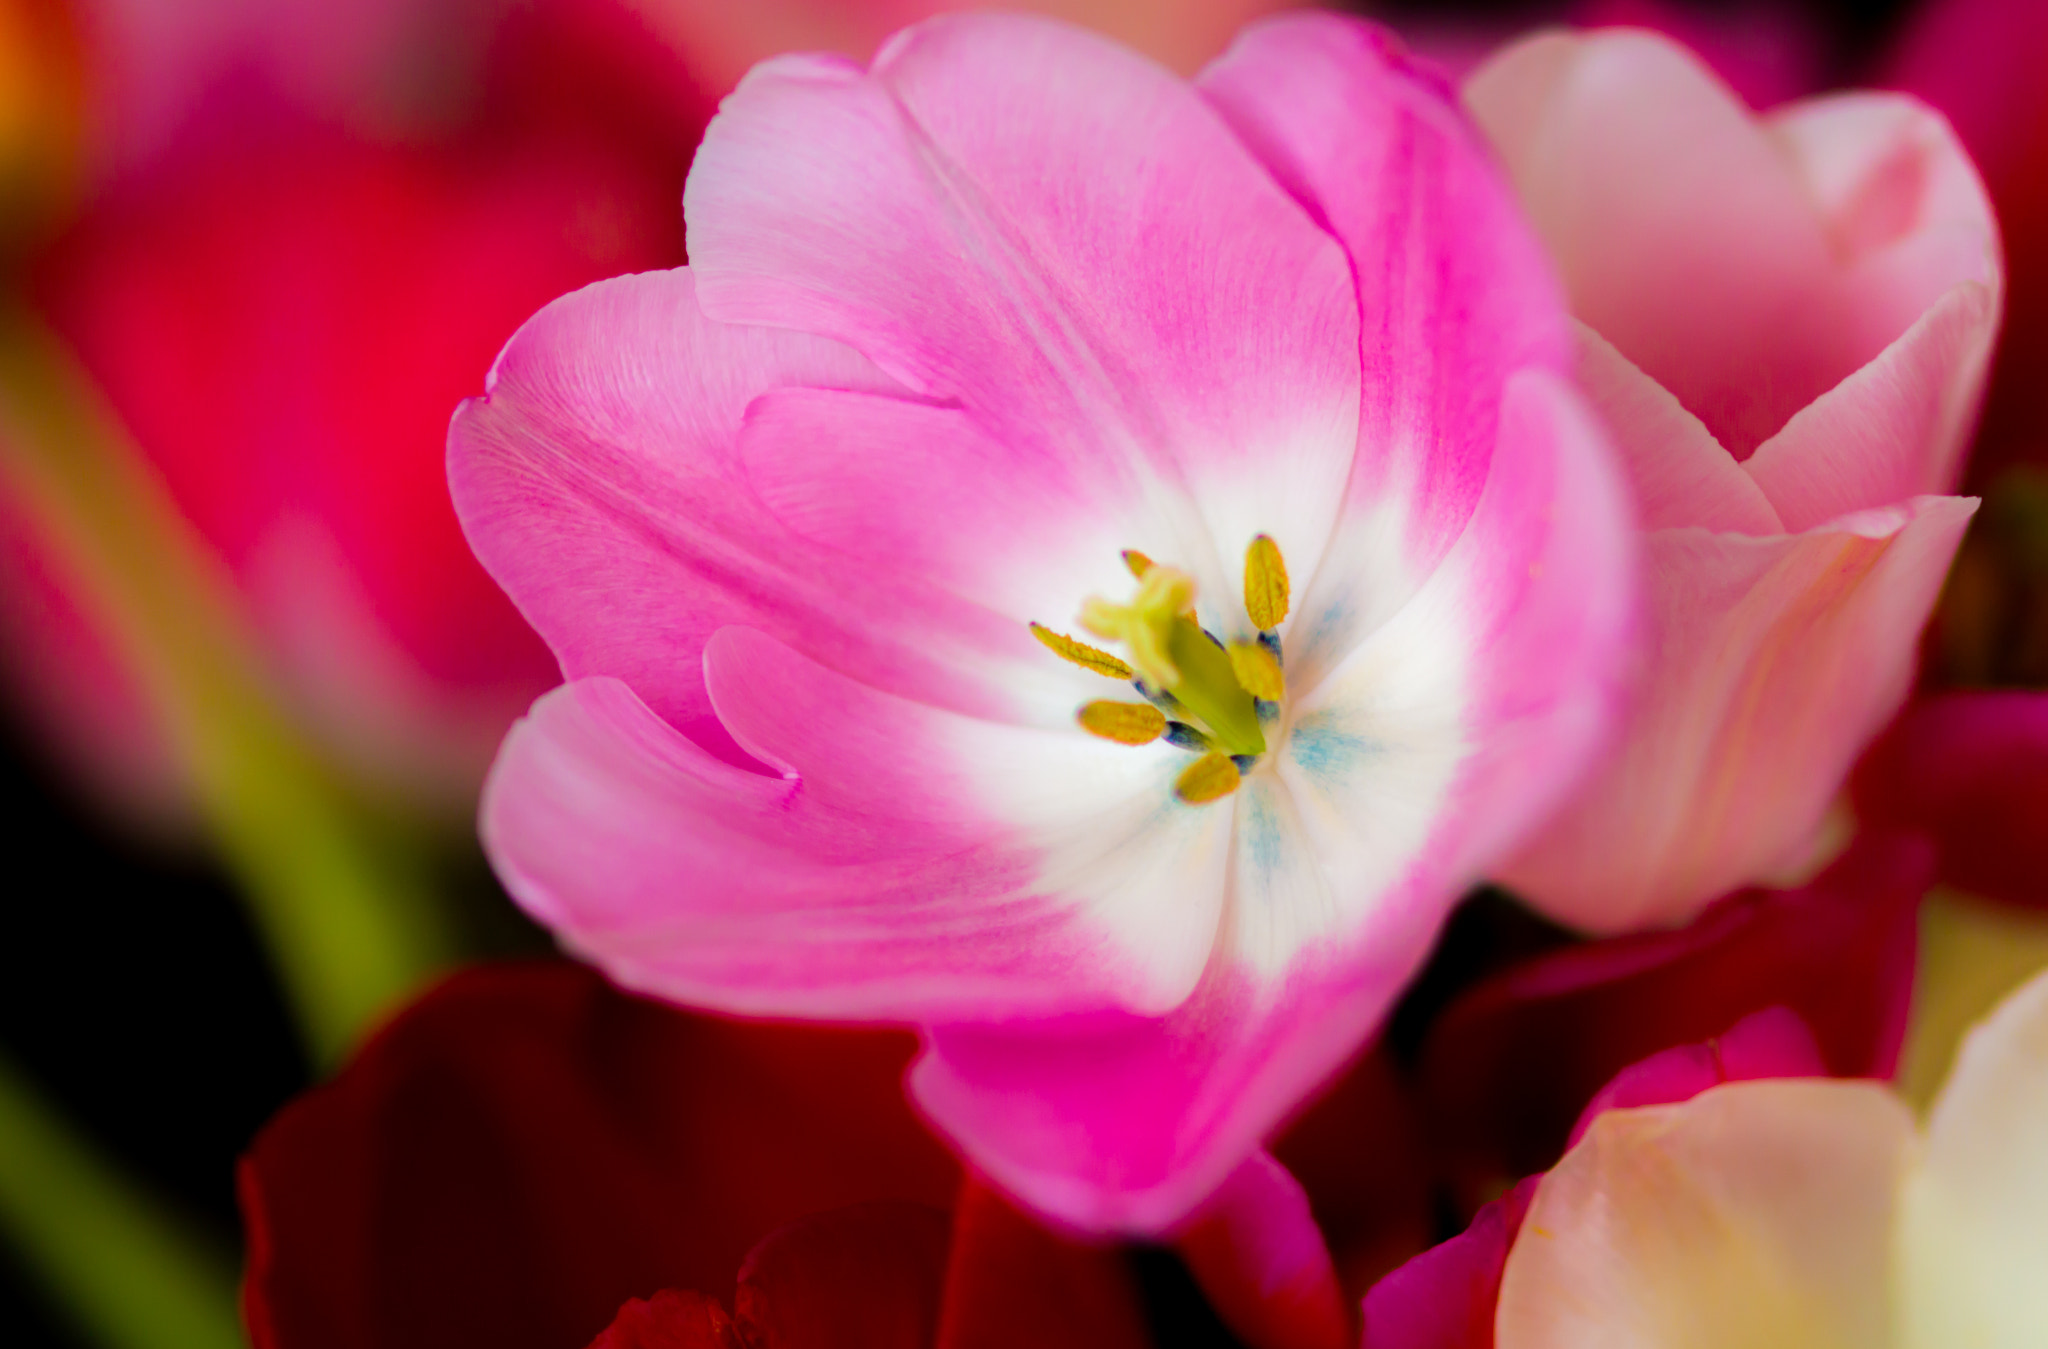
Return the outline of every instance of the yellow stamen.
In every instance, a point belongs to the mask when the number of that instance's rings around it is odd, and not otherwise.
[[[1154,565],[1148,555],[1136,550],[1124,550],[1121,556],[1133,576],[1141,580]]]
[[[1157,739],[1166,731],[1167,719],[1159,709],[1149,704],[1098,700],[1084,705],[1078,715],[1079,725],[1093,734],[1122,744],[1145,745]]]
[[[1194,581],[1185,573],[1169,566],[1153,565],[1147,568],[1132,603],[1123,606],[1095,596],[1086,601],[1081,616],[1082,626],[1095,635],[1124,643],[1139,676],[1157,689],[1173,689],[1180,681],[1181,673],[1167,650],[1176,620],[1192,606]]]
[[[1241,778],[1237,766],[1229,756],[1212,752],[1198,759],[1181,773],[1175,785],[1176,795],[1187,804],[1198,805],[1219,799],[1233,793],[1240,784]]]
[[[1284,694],[1284,678],[1281,666],[1270,650],[1258,642],[1237,641],[1231,644],[1228,653],[1233,672],[1240,686],[1255,698],[1268,702],[1278,702]]]
[[[1268,535],[1260,534],[1253,539],[1247,551],[1244,584],[1245,609],[1255,627],[1262,631],[1270,631],[1286,618],[1289,610],[1290,591],[1288,574],[1278,546]]]
[[[1032,634],[1051,651],[1074,664],[1102,675],[1122,680],[1132,679],[1135,673],[1130,666],[1113,655],[1056,632],[1034,622],[1029,625]]]

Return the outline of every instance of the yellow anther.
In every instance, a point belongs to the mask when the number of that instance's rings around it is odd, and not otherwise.
[[[1102,675],[1122,680],[1132,679],[1135,673],[1130,666],[1115,656],[1056,632],[1034,622],[1029,625],[1031,633],[1051,651],[1074,664]]]
[[[1136,550],[1124,550],[1121,555],[1123,560],[1133,576],[1141,580],[1154,565],[1148,555]]]
[[[1122,744],[1145,745],[1157,739],[1166,731],[1167,719],[1159,709],[1149,704],[1098,700],[1084,705],[1078,715],[1079,725],[1093,734]]]
[[[1273,630],[1288,615],[1290,594],[1288,574],[1278,546],[1268,535],[1260,534],[1253,539],[1247,551],[1244,584],[1245,609],[1254,626],[1261,631]]]
[[[1233,672],[1239,685],[1254,698],[1269,702],[1278,702],[1284,694],[1284,678],[1281,666],[1271,651],[1259,642],[1238,641],[1231,644],[1228,653]]]
[[[1081,613],[1081,625],[1095,635],[1124,643],[1139,676],[1157,689],[1173,689],[1180,681],[1180,671],[1167,651],[1175,623],[1192,605],[1195,583],[1187,574],[1169,566],[1151,565],[1143,575],[1135,598],[1126,606],[1096,597],[1087,600]]]
[[[1175,793],[1186,804],[1197,805],[1220,799],[1234,792],[1240,784],[1241,776],[1232,758],[1224,754],[1212,752],[1197,760],[1182,772],[1176,782]]]

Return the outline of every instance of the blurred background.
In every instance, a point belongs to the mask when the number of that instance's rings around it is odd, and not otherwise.
[[[719,96],[758,58],[793,47],[867,54],[884,34],[942,6],[921,0],[0,0],[0,837],[9,874],[0,947],[0,1341],[18,1346],[142,1345],[135,1324],[180,1314],[151,1271],[238,1266],[234,1160],[264,1120],[426,979],[465,960],[550,949],[497,892],[473,840],[474,793],[501,732],[555,676],[551,658],[469,556],[447,499],[441,462],[447,420],[518,323],[551,298],[600,277],[684,261],[680,194],[692,149]],[[2009,232],[2012,316],[1970,485],[1988,496],[1929,643],[1929,679],[1975,685],[2048,681],[2048,478],[2041,475],[2048,337],[2040,259],[2048,250],[2048,34],[1969,46],[1995,2],[1600,0],[1534,5],[1416,3],[1370,8],[1455,72],[1526,25],[1550,20],[1659,27],[1691,44],[1758,108],[1843,83],[1912,88],[1948,111],[1984,167]],[[1044,5],[1193,71],[1271,0],[1050,0]]]

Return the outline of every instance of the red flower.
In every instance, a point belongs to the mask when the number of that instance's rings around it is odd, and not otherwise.
[[[1133,1280],[1120,1252],[1064,1241],[970,1181],[904,1105],[899,1079],[915,1045],[908,1034],[729,1022],[691,1015],[618,993],[580,965],[492,966],[457,975],[402,1014],[333,1081],[294,1102],[260,1135],[243,1164],[241,1187],[250,1251],[243,1306],[256,1349],[377,1349],[478,1344],[498,1349],[574,1349],[603,1333],[610,1349],[727,1345],[730,1332],[757,1348],[1062,1344],[1077,1349],[1140,1349],[1149,1342]]]

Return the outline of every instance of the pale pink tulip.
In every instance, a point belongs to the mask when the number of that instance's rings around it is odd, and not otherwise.
[[[1593,782],[1505,873],[1506,880],[1553,916],[1598,932],[1683,920],[1722,892],[1802,864],[1855,755],[1896,710],[1910,683],[1917,638],[1975,502],[1952,496],[2000,313],[2002,274],[1995,228],[1979,179],[1945,123],[1909,97],[1853,93],[1805,100],[1758,119],[1686,52],[1662,38],[1629,32],[1539,36],[1508,49],[1470,79],[1464,96],[1498,150],[1563,275],[1578,324],[1578,378],[1619,440],[1646,535],[1647,642],[1637,704],[1624,737]]]
[[[906,29],[867,67],[829,56],[780,58],[754,70],[712,123],[684,193],[692,267],[605,282],[557,302],[518,333],[450,434],[456,504],[479,555],[555,649],[570,680],[510,735],[484,794],[484,840],[515,898],[574,949],[632,988],[731,1012],[919,1024],[927,1045],[911,1090],[981,1170],[1041,1210],[1083,1227],[1156,1231],[1187,1215],[1382,1018],[1457,896],[1551,809],[1607,726],[1635,566],[1608,451],[1567,380],[1567,321],[1538,249],[1448,92],[1363,23],[1322,15],[1255,26],[1194,87],[1110,42],[1046,20],[963,15]],[[1083,669],[1032,635],[1033,622],[1110,646]]]

